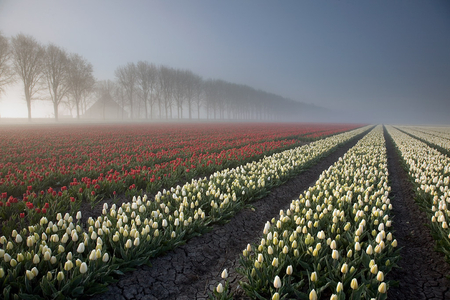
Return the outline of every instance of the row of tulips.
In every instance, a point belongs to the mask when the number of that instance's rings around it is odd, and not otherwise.
[[[68,299],[100,292],[111,279],[113,274],[120,274],[129,268],[146,262],[150,257],[154,257],[184,242],[190,237],[208,230],[210,222],[219,222],[229,217],[249,201],[266,194],[271,187],[282,183],[291,176],[299,172],[313,161],[331,151],[339,145],[366,131],[368,126],[334,136],[300,147],[265,157],[257,162],[248,163],[234,169],[227,169],[215,173],[208,178],[193,181],[184,185],[157,193],[153,199],[149,199],[145,196],[123,204],[119,207],[113,204],[110,208],[105,204],[101,215],[96,219],[89,218],[86,225],[81,222],[81,212],[74,218],[68,214],[57,214],[55,221],[42,217],[39,223],[22,230],[13,230],[11,236],[0,236],[0,285],[5,299],[56,299],[64,297]]]
[[[240,271],[247,280],[239,283],[252,299],[354,299],[386,299],[386,294],[389,284],[385,279],[386,274],[392,269],[398,259],[397,243],[392,234],[391,230],[389,191],[386,149],[382,128],[378,126],[362,139],[331,167],[322,173],[316,184],[300,195],[299,199],[292,201],[288,210],[281,210],[278,219],[274,218],[265,224],[260,244],[249,245],[244,249],[240,261],[241,266]],[[220,282],[213,294],[215,299],[231,299],[228,283]]]
[[[351,126],[299,125],[272,124],[273,128],[260,124],[254,124],[245,126],[229,125],[211,125],[206,128],[193,124],[185,128],[166,126],[143,126],[131,125],[125,128],[114,126],[63,128],[62,133],[68,131],[73,135],[63,135],[54,128],[37,128],[45,131],[40,135],[38,130],[27,142],[14,142],[14,137],[2,131],[3,138],[1,143],[0,152],[3,156],[0,165],[0,219],[4,234],[10,234],[13,227],[17,224],[32,224],[38,222],[43,215],[53,220],[58,212],[76,213],[84,200],[94,205],[104,198],[114,198],[118,195],[135,195],[141,190],[151,193],[220,170],[237,166],[286,149],[295,147],[302,143],[302,139],[314,133],[331,134],[351,128]],[[192,129],[192,133],[182,136],[178,131],[185,133],[187,129]],[[254,135],[249,135],[249,130],[256,130]],[[83,131],[92,129],[91,133]]]
[[[418,140],[402,132],[395,128],[388,126],[387,129],[397,147],[403,160],[405,167],[416,190],[416,200],[419,204],[427,213],[431,220],[431,226],[434,236],[437,241],[437,249],[445,254],[450,263],[450,228],[449,230],[450,218],[450,158],[437,150]]]
[[[432,131],[427,128],[423,127],[407,127],[403,126],[397,128],[428,144],[435,147],[439,150],[443,150],[444,153],[449,154],[450,152],[450,137],[448,138],[445,137],[445,134]]]

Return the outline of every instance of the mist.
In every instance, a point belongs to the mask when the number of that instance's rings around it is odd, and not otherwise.
[[[22,35],[32,40],[47,53],[53,44],[54,58],[58,52],[71,79],[58,85],[48,80],[50,75],[43,66],[41,75],[36,75],[36,88],[25,93],[23,80],[15,76],[15,83],[0,81],[0,122],[13,118],[21,118],[66,121],[145,122],[198,121],[306,122],[412,124],[449,124],[450,98],[450,18],[450,4],[446,1],[425,2],[417,0],[402,2],[383,1],[362,3],[287,1],[280,3],[266,1],[226,2],[185,1],[128,3],[99,1],[81,1],[65,3],[59,1],[21,2],[7,0],[0,3],[0,31],[12,49],[13,40]],[[75,92],[74,81],[86,79],[86,85]],[[5,65],[14,70],[14,59],[12,54]],[[77,63],[79,74],[72,71]]]

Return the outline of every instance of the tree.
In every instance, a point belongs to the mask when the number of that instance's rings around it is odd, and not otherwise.
[[[133,63],[129,63],[125,66],[120,66],[115,70],[115,74],[118,84],[124,88],[128,101],[130,105],[130,117],[133,118],[134,114],[133,103],[133,99],[137,82],[137,76],[136,65]]]
[[[58,109],[63,99],[67,95],[69,88],[69,66],[70,66],[67,52],[64,50],[50,43],[46,48],[44,58],[43,71],[44,77],[47,83],[49,92],[53,106],[54,110],[55,120],[58,120]]]
[[[173,72],[171,72],[171,76],[173,81],[173,97],[175,101],[177,108],[177,115],[178,119],[183,118],[183,104],[185,100],[186,83],[186,77],[184,71],[180,70],[173,70]]]
[[[185,77],[184,84],[184,91],[185,99],[187,103],[188,107],[188,113],[189,119],[192,119],[192,107],[195,103],[197,104],[198,118],[200,114],[200,93],[202,81],[201,77],[188,70],[183,72],[183,76]]]
[[[11,51],[9,43],[7,38],[3,36],[0,31],[0,94],[3,93],[6,86],[14,82],[14,73],[10,65]]]
[[[28,119],[31,120],[31,101],[36,93],[40,88],[38,84],[42,78],[43,60],[45,52],[43,48],[33,37],[22,34],[19,34],[12,38],[12,46],[13,68],[23,82],[25,98],[27,104],[28,114]]]
[[[95,85],[95,79],[93,75],[93,68],[91,64],[78,54],[72,54],[69,58],[69,70],[68,74],[69,92],[68,90],[70,96],[69,101],[73,102],[77,112],[77,119],[81,118],[80,117],[81,111],[83,105],[82,101],[83,102],[92,91]]]
[[[160,66],[159,71],[159,82],[160,94],[159,101],[162,99],[164,102],[165,118],[168,119],[170,111],[170,117],[172,117],[172,100],[174,89],[174,78],[173,74],[175,71],[174,69],[164,66]],[[160,118],[161,116],[161,105],[160,107]]]
[[[145,111],[145,118],[148,119],[148,106],[150,106],[150,118],[153,114],[154,97],[156,86],[158,78],[158,71],[155,65],[149,63],[145,61],[139,61],[136,66],[137,76],[137,84],[140,90],[139,94],[144,105]]]

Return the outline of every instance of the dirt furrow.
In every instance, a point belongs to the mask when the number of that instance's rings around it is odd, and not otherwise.
[[[273,189],[269,195],[253,203],[251,208],[247,208],[241,211],[226,224],[221,226],[215,226],[213,230],[201,236],[193,238],[184,245],[177,248],[160,257],[150,260],[151,267],[143,266],[134,271],[123,276],[117,283],[110,285],[106,293],[89,298],[91,300],[115,299],[119,300],[128,299],[180,299],[208,299],[208,291],[213,289],[220,278],[220,274],[224,268],[228,269],[231,286],[235,289],[240,278],[235,270],[237,266],[239,255],[248,243],[257,242],[260,238],[265,222],[278,215],[280,209],[284,209],[307,188],[315,183],[321,173],[331,165],[361,138],[363,134],[353,140],[340,147],[328,156],[321,159],[313,166],[281,186]]]
[[[414,196],[413,187],[408,178],[408,174],[402,167],[400,163],[400,158],[397,152],[394,144],[385,130],[385,134],[387,150],[389,175],[391,184],[391,202],[393,206],[393,221],[394,235],[398,242],[399,247],[402,247],[400,254],[399,268],[393,270],[386,278],[390,280],[395,280],[399,282],[398,287],[391,287],[388,292],[388,299],[400,300],[407,299],[427,299],[432,300],[450,299],[450,281],[446,276],[450,275],[450,266],[446,262],[443,254],[434,251],[435,242],[433,239],[429,228],[424,225],[430,222],[423,210],[422,212],[414,201]]]

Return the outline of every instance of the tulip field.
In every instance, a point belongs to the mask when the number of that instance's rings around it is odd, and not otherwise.
[[[49,125],[6,127],[0,128],[0,199],[0,285],[3,299],[79,299],[104,292],[112,282],[127,276],[132,269],[148,264],[149,259],[159,259],[167,252],[229,221],[240,211],[285,183],[340,147],[354,140],[356,144],[320,175],[319,179],[270,220],[261,220],[261,231],[256,244],[251,236],[247,246],[236,259],[241,279],[239,285],[249,299],[386,299],[391,282],[387,277],[400,258],[395,229],[395,217],[392,213],[395,202],[391,197],[386,141],[382,126],[367,126],[347,124],[213,124],[149,124],[53,126]],[[417,204],[427,212],[433,234],[437,241],[437,249],[445,254],[450,262],[449,201],[450,159],[447,154],[450,131],[443,127],[386,126],[388,138],[392,139],[414,186]],[[210,299],[232,299],[236,297],[228,279],[228,271],[224,270],[210,295]]]

